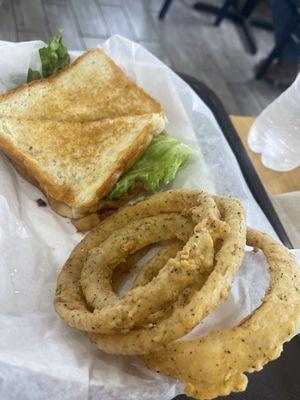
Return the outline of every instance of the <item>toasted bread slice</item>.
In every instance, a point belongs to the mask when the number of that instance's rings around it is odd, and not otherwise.
[[[34,81],[0,95],[0,116],[5,116],[28,119],[40,119],[75,122],[94,121],[115,117],[141,115],[147,113],[163,113],[161,106],[138,86],[129,80],[117,65],[98,48],[87,52],[67,67],[48,78]]]
[[[107,194],[118,179],[136,160],[146,148],[154,135],[158,134],[164,129],[165,121],[160,113],[128,117],[122,117],[92,122],[64,122],[41,120],[26,120],[8,117],[0,117],[0,148],[11,159],[23,176],[41,188],[51,202],[58,204],[54,208],[58,210],[60,204],[63,209],[60,213],[75,218],[85,215],[99,208],[99,200]]]

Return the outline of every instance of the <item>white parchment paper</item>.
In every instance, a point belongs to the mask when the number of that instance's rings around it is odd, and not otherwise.
[[[40,191],[21,178],[1,153],[0,158],[0,342],[0,399],[27,400],[85,400],[89,399],[130,400],[139,399],[166,400],[182,392],[182,385],[145,369],[135,357],[119,357],[107,355],[93,347],[83,333],[68,328],[55,313],[52,305],[58,272],[74,246],[81,238],[69,221],[57,215],[49,207],[38,207],[36,200],[43,197]],[[176,179],[171,187],[194,187],[221,194],[229,194],[241,199],[247,211],[248,224],[274,235],[274,231],[253,199],[241,174],[238,164],[212,114],[203,102],[183,81],[161,62],[141,46],[119,36],[113,36],[101,46],[128,75],[161,103],[165,109],[169,122],[167,130],[170,134],[198,150],[198,155]],[[188,336],[193,337],[202,335],[215,328],[229,326],[239,321],[259,304],[268,282],[264,258],[260,254],[247,253],[245,260],[234,282],[229,299]],[[4,92],[25,82],[29,65],[36,69],[40,66],[37,49],[43,46],[44,42],[15,43],[0,42],[0,91]],[[81,53],[72,51],[73,59]]]

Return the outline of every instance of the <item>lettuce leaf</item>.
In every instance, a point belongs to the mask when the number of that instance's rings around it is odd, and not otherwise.
[[[177,173],[185,164],[191,154],[195,154],[195,151],[179,141],[165,134],[153,138],[150,144],[144,153],[136,162],[119,180],[108,195],[106,199],[114,200],[127,194],[130,189],[134,187],[137,182],[141,182],[147,191],[153,192],[157,190],[161,184],[167,184],[174,179]]]
[[[42,77],[41,73],[39,71],[35,71],[30,68],[28,69],[27,78],[27,83],[28,83],[34,80],[41,79]]]
[[[57,34],[51,37],[47,47],[41,48],[39,52],[42,65],[42,75],[39,71],[35,71],[29,68],[27,76],[27,82],[30,82],[34,80],[47,77],[51,75],[60,69],[66,66],[70,63],[70,57],[67,49],[62,43],[62,31],[59,31]]]

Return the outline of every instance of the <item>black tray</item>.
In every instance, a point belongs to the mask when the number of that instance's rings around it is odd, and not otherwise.
[[[226,397],[219,398],[219,399],[238,400],[300,400],[300,340],[298,335],[291,342],[284,344],[284,350],[279,359],[271,362],[264,367],[262,371],[248,375],[249,383],[246,391],[241,393],[234,393]],[[213,91],[204,84],[193,78],[184,74],[179,74],[193,89],[212,111],[238,161],[245,179],[255,199],[263,211],[281,240],[287,247],[292,248],[292,245],[266,192],[253,166],[235,129],[232,124],[224,107],[220,100]],[[187,399],[185,395],[176,396],[176,400]]]

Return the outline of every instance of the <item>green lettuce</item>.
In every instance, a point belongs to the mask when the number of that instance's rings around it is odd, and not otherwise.
[[[167,184],[174,179],[178,171],[184,166],[190,155],[195,153],[191,148],[177,140],[167,135],[163,134],[153,138],[150,144],[142,156],[138,160],[119,180],[108,195],[106,199],[114,200],[127,194],[130,189],[134,187],[137,182],[142,183],[144,187],[147,191],[153,192],[157,190],[161,184]]]
[[[30,68],[28,69],[27,78],[27,83],[28,83],[35,80],[43,78],[42,77],[42,76],[40,72],[38,71],[33,70]]]
[[[33,70],[29,68],[27,76],[27,83],[37,79],[45,78],[51,75],[60,69],[66,66],[70,63],[70,57],[67,49],[62,43],[62,31],[59,31],[57,34],[51,37],[47,47],[44,47],[39,50],[39,53],[42,65],[42,73]]]

